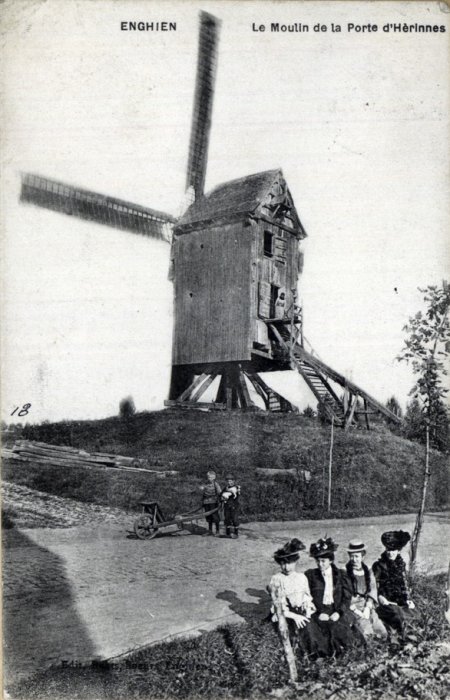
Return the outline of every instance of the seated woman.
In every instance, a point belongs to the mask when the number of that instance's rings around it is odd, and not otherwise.
[[[363,561],[366,551],[364,543],[358,540],[352,540],[348,546],[348,550],[349,560],[346,565],[347,574],[351,585],[352,593],[352,597],[350,603],[350,609],[355,615],[357,619],[357,625],[364,636],[367,637],[374,635],[385,637],[386,632],[375,611],[377,600],[377,591],[375,579],[373,573]]]
[[[405,563],[400,554],[400,550],[411,540],[408,532],[400,531],[390,531],[383,533],[381,540],[385,550],[380,557],[373,565],[372,569],[376,580],[379,606],[377,612],[387,631],[388,640],[396,642],[396,634],[400,643],[405,641],[407,620],[415,606],[411,598],[408,586]]]
[[[316,610],[312,617],[312,622],[317,623],[322,637],[322,641],[326,646],[328,655],[338,655],[345,649],[350,647],[364,644],[365,640],[356,623],[356,618],[350,610],[350,606],[352,595],[351,585],[346,573],[334,565],[334,554],[338,547],[330,537],[311,544],[310,555],[316,560],[317,568],[306,571],[312,597]]]
[[[271,595],[273,603],[271,610],[271,619],[275,624],[279,622],[276,610],[278,605],[287,622],[290,636],[294,646],[298,647],[302,653],[309,655],[314,654],[323,655],[328,651],[323,643],[322,636],[316,624],[311,624],[311,617],[315,610],[312,600],[307,579],[304,574],[296,571],[296,567],[301,551],[305,549],[305,545],[299,540],[294,538],[274,553],[274,558],[281,570],[272,576],[268,589]]]

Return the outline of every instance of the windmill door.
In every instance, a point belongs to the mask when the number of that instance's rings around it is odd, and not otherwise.
[[[259,316],[263,318],[270,318],[271,306],[271,288],[272,286],[269,282],[261,281],[259,283],[259,309],[258,307]]]

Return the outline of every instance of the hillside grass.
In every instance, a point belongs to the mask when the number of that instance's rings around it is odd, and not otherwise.
[[[336,429],[333,466],[332,508],[330,514],[322,508],[328,461],[330,434],[329,426],[323,426],[316,420],[294,414],[181,412],[168,410],[159,412],[135,414],[129,421],[117,417],[97,421],[65,422],[25,427],[26,439],[144,458],[152,468],[177,470],[179,475],[160,479],[150,474],[88,468],[69,468],[4,462],[3,478],[38,490],[87,502],[122,508],[130,511],[137,510],[140,500],[157,500],[167,516],[193,509],[200,504],[199,485],[204,481],[207,468],[214,468],[222,485],[225,473],[232,470],[242,488],[242,520],[262,520],[361,516],[416,511],[420,498],[424,457],[422,446],[394,435],[383,424],[376,424],[371,431],[353,428],[346,432]],[[427,504],[429,510],[445,509],[449,503],[448,457],[438,452],[431,452],[431,475]],[[263,480],[254,473],[257,467],[280,468],[280,476]],[[301,476],[295,477],[282,471],[291,467],[312,473],[308,485]]]
[[[448,697],[449,685],[450,645],[444,641],[448,636],[448,628],[443,613],[445,606],[445,575],[418,576],[413,583],[413,596],[417,604],[417,614],[410,630],[410,642],[401,650],[393,653],[385,642],[370,640],[366,650],[349,651],[340,658],[320,661],[298,661],[300,681],[297,689],[288,687],[288,675],[280,641],[272,625],[255,618],[246,624],[225,626],[195,638],[178,640],[153,646],[134,653],[119,664],[97,663],[82,668],[66,667],[52,668],[10,689],[10,696],[19,700],[38,700],[45,698],[96,700],[136,699],[167,700],[178,698],[183,700],[227,698],[231,699],[279,697],[292,698],[301,697],[322,700],[330,698],[345,700],[379,700],[389,698],[416,698],[420,700],[435,700]]]

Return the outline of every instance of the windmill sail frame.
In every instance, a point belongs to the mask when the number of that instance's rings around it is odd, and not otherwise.
[[[170,242],[171,238],[171,229],[176,219],[168,214],[119,199],[73,186],[65,183],[35,174],[27,173],[22,175],[22,181],[20,201],[33,204],[51,210],[106,225],[111,227]]]

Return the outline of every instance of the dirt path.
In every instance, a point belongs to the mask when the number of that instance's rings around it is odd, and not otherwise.
[[[393,527],[412,529],[414,516],[402,515],[344,521],[304,521],[292,523],[256,523],[244,525],[240,540],[217,539],[181,532],[141,542],[129,536],[133,518],[125,522],[110,521],[63,529],[36,528],[4,530],[4,609],[6,680],[10,682],[53,664],[119,656],[132,649],[178,635],[212,628],[220,624],[265,615],[268,601],[265,586],[276,569],[271,557],[275,548],[294,535],[309,543],[326,532],[333,535],[340,544],[338,564],[345,562],[345,545],[351,537],[363,537],[369,548],[368,561],[372,561],[380,552],[379,538],[383,530]],[[419,555],[419,564],[425,568],[446,569],[446,544],[450,536],[450,520],[447,514],[427,515]],[[306,569],[312,565],[306,554],[302,559],[300,568]]]
[[[25,486],[3,481],[1,488],[3,511],[8,514],[14,525],[20,528],[32,528],[36,527],[55,528],[63,528],[90,523],[114,522],[118,523],[123,522],[124,512],[120,509],[85,503],[73,499],[60,497],[47,493],[34,490]]]

